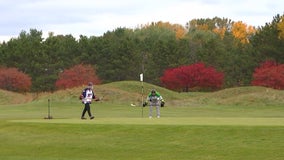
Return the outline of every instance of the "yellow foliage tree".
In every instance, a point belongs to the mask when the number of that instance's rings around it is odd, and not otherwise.
[[[182,26],[178,24],[175,24],[172,26],[176,33],[176,38],[179,39],[180,39],[185,36],[186,32],[187,32],[185,28],[185,27]]]
[[[224,38],[225,34],[225,33],[227,30],[227,28],[225,27],[221,27],[223,28],[214,28],[213,31],[214,32],[219,35],[220,35],[222,39]]]
[[[284,39],[284,16],[283,16],[280,21],[277,25],[277,29],[279,30],[279,35],[278,35],[280,39]]]
[[[241,43],[249,43],[249,39],[248,41],[249,36],[253,35],[254,33],[255,35],[256,29],[252,26],[248,26],[244,23],[241,21],[240,21],[233,23],[232,30],[232,32],[233,36],[241,41]]]

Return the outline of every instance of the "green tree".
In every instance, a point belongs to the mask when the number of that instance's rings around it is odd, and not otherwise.
[[[143,69],[145,80],[150,83],[156,84],[160,84],[159,78],[163,73],[163,71],[171,65],[178,66],[184,57],[177,55],[177,48],[178,44],[177,43],[181,37],[177,37],[177,33],[169,24],[165,25],[160,22],[158,23],[152,23],[151,25],[145,26],[135,31],[135,35],[138,39],[139,49],[142,54],[140,59],[142,59],[143,65]],[[179,53],[184,53],[183,51]]]
[[[81,35],[78,42],[78,50],[79,54],[75,57],[74,58],[76,59],[74,59],[76,63],[91,64],[95,66],[97,65],[98,61],[100,61],[99,57],[99,50],[100,52],[103,48],[102,43],[102,38],[93,36],[89,38]]]
[[[232,28],[234,22],[232,20],[225,18],[223,18],[215,17],[211,19],[209,18],[204,19],[204,18],[197,19],[193,19],[186,24],[186,29],[187,27],[188,31],[202,30],[206,30],[213,31],[216,33],[217,33],[222,37],[224,36],[226,32],[230,32]]]
[[[71,35],[63,35],[53,36],[51,33],[48,38],[44,41],[43,46],[44,44],[44,60],[46,60],[42,63],[41,70],[41,76],[37,78],[37,88],[42,91],[53,91],[56,89],[54,84],[58,77],[59,72],[60,73],[64,71],[63,70],[72,66],[79,62],[76,61],[76,57],[80,56],[77,47],[78,49],[78,43],[75,38]]]
[[[5,66],[9,67],[13,67],[17,68],[24,73],[30,75],[32,78],[32,91],[38,90],[37,89],[37,79],[40,75],[42,66],[45,62],[45,58],[42,42],[43,42],[42,33],[41,31],[37,31],[36,29],[31,29],[29,33],[28,34],[25,30],[21,32],[18,38],[16,38],[12,39],[2,46],[4,49],[3,58],[3,62]]]
[[[278,25],[281,21],[281,17],[284,15],[280,16],[278,13],[273,19],[271,23],[266,23],[265,26],[258,28],[258,31],[257,31],[255,36],[252,36],[251,40],[252,46],[256,49],[257,53],[257,61],[259,62],[263,62],[266,60],[271,59],[269,60],[274,60],[279,63],[284,63],[284,39],[279,38],[279,36],[281,32],[282,31],[278,29]]]
[[[114,31],[105,33],[102,39],[102,44],[100,44],[101,50],[98,52],[97,71],[98,76],[105,82],[137,79],[139,72],[140,68],[140,57],[137,56],[141,55],[135,50],[136,46],[133,35],[133,31],[128,29],[122,28],[118,28]]]

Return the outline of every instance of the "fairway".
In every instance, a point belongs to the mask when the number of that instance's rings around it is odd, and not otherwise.
[[[281,97],[283,92],[273,92],[273,98],[267,95],[265,89],[259,88],[254,89],[242,88],[211,94],[198,93],[189,95],[176,93],[165,90],[166,107],[161,108],[161,118],[148,118],[148,107],[143,108],[131,106],[133,102],[129,99],[140,99],[139,94],[129,94],[118,89],[122,84],[125,89],[126,83],[104,85],[109,91],[102,91],[121,96],[115,96],[112,100],[108,94],[105,101],[92,104],[91,109],[95,116],[94,120],[80,120],[83,105],[77,99],[76,95],[78,91],[68,90],[68,97],[64,97],[65,93],[45,95],[34,101],[20,104],[0,105],[0,159],[7,160],[132,160],[248,160],[284,160],[284,109]],[[47,101],[50,97],[52,99],[51,110],[52,119],[44,119],[47,115]],[[132,86],[126,90],[136,92]],[[257,101],[260,96],[266,101]],[[236,91],[241,94],[236,95]]]
[[[9,118],[0,120],[0,159],[17,160],[83,160],[87,159],[110,160],[114,159],[125,160],[153,160],[157,159],[168,160],[176,159],[181,160],[186,160],[190,159],[197,160],[228,160],[237,160],[242,159],[257,160],[261,159],[266,160],[282,160],[284,157],[284,117],[272,117],[273,110],[269,109],[270,112],[268,117],[261,117],[263,114],[256,110],[247,110],[247,115],[237,109],[229,110],[219,108],[213,111],[211,107],[205,107],[197,108],[193,107],[187,108],[176,108],[173,116],[172,111],[173,108],[167,107],[162,109],[162,117],[149,119],[147,115],[147,108],[144,108],[144,118],[141,117],[141,107],[133,108],[123,105],[114,105],[108,104],[104,106],[103,104],[93,107],[97,116],[94,120],[81,120],[78,116],[81,108],[70,105],[66,107],[62,106],[53,109],[54,119],[43,119],[44,113],[38,113],[44,109],[35,110],[33,106],[26,112],[17,107],[10,110]],[[276,106],[274,114],[278,115],[279,108]]]
[[[284,140],[283,136],[284,132],[283,122],[281,126],[273,123],[283,119],[266,118],[262,119],[258,118],[164,118],[157,119],[139,118],[99,118],[94,120],[64,119],[54,119],[50,120],[38,119],[14,120],[0,121],[0,159],[17,160],[34,160],[38,159],[45,160],[83,160],[88,159],[109,160],[113,159],[130,160],[145,160],[164,159],[168,160],[177,159],[185,160],[189,159],[200,160],[198,159],[231,160],[247,159],[254,160],[280,160],[284,158]],[[262,122],[267,122],[261,126]]]
[[[97,118],[94,120],[83,120],[76,118],[78,119],[54,119],[50,120],[40,119],[35,119],[15,120],[11,120],[8,122],[12,122],[35,123],[55,123],[76,124],[102,124],[125,125],[196,125],[205,126],[209,125],[222,126],[274,126],[284,126],[284,118],[241,118],[237,117],[233,118],[227,118],[221,117],[223,118],[214,117],[216,118],[208,117],[200,117],[188,118],[183,117],[179,118],[158,118],[160,119],[154,118],[151,119],[147,118]]]

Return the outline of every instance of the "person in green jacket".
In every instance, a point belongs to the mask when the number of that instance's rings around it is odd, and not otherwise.
[[[147,99],[148,103],[149,101],[149,118],[152,118],[153,108],[154,107],[156,107],[156,114],[157,118],[160,118],[160,106],[163,106],[164,105],[164,101],[162,97],[159,92],[158,92],[154,89],[148,94]]]

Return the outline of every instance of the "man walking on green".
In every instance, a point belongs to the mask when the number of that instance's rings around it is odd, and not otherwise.
[[[84,108],[82,112],[81,119],[86,119],[85,117],[85,113],[87,112],[90,118],[90,119],[94,119],[94,116],[91,114],[90,105],[92,101],[92,100],[96,98],[95,94],[93,90],[93,83],[91,82],[89,82],[87,88],[86,88],[83,90],[81,95],[80,96],[80,100],[81,98],[83,105],[84,103]]]

